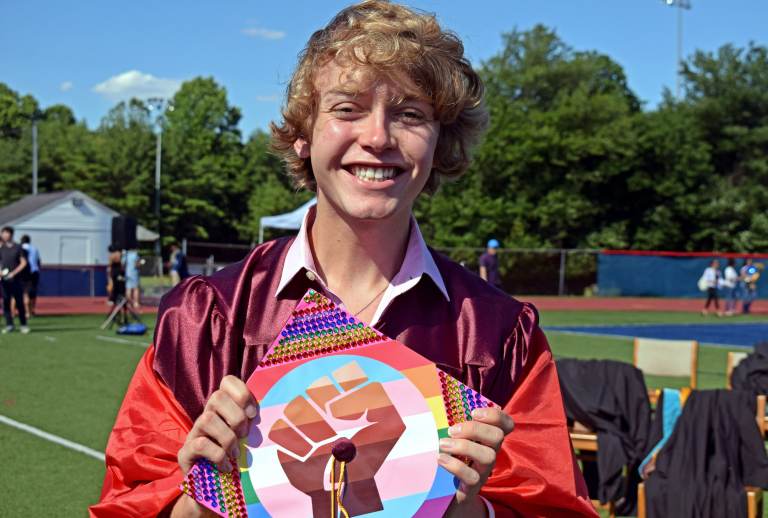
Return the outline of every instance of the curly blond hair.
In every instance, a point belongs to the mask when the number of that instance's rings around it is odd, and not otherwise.
[[[452,179],[460,177],[469,165],[470,151],[487,125],[488,115],[483,103],[483,83],[464,55],[463,44],[453,32],[442,30],[434,15],[418,12],[403,6],[380,0],[368,0],[341,10],[326,27],[315,32],[300,55],[297,67],[288,86],[280,124],[271,123],[272,149],[282,157],[295,185],[316,191],[316,183],[309,158],[303,159],[296,154],[292,144],[299,138],[310,139],[317,104],[317,93],[314,82],[318,69],[333,60],[343,66],[367,69],[375,74],[406,75],[432,103],[440,129],[432,171],[423,191],[431,193],[437,189],[441,178]]]

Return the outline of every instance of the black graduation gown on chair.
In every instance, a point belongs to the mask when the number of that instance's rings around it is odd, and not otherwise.
[[[650,406],[647,390],[642,372],[631,364],[609,360],[558,359],[556,363],[568,419],[578,421],[596,432],[598,445],[597,470],[588,462],[584,462],[584,473],[592,496],[597,496],[601,502],[615,501],[618,514],[627,515],[635,514],[638,478],[637,467],[644,457],[650,425]],[[593,493],[596,485],[597,493]]]
[[[717,518],[746,516],[747,508],[745,486],[768,487],[768,458],[755,420],[756,400],[752,394],[744,391],[708,390],[692,392],[668,441],[657,455],[655,469],[646,481],[647,518]]]

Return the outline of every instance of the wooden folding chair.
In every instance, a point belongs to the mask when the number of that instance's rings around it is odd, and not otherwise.
[[[597,443],[597,435],[577,421],[569,430],[572,446],[575,452],[577,459],[584,461],[595,461],[597,457],[598,446]],[[603,504],[597,499],[593,499],[592,503],[596,510],[604,510],[608,512],[609,518],[615,518],[615,502],[610,502]]]
[[[698,342],[694,340],[667,340],[644,338],[634,338],[633,364],[647,375],[682,377],[688,378],[688,388],[696,389],[697,383],[698,351]],[[660,389],[649,389],[649,397],[653,405],[657,402],[660,394]]]
[[[756,518],[761,515],[763,494],[762,488],[750,486],[746,486],[747,506],[747,518]],[[766,398],[765,394],[757,396],[756,415],[756,423],[763,437],[766,429],[765,418]],[[638,518],[647,518],[647,513],[645,487],[642,481],[638,486]]]
[[[762,507],[763,491],[761,488],[747,486],[745,488],[747,495],[747,518],[756,518],[761,515],[760,512]],[[638,518],[647,518],[646,498],[644,483],[642,481],[638,486]]]
[[[569,428],[569,432],[573,448],[577,459],[583,461],[596,461],[598,448],[597,438],[597,434],[576,420],[573,426]],[[597,511],[603,510],[607,511],[609,518],[616,518],[614,501],[603,504],[597,499],[590,500]]]

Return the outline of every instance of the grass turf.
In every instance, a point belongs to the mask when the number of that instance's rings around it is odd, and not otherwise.
[[[146,336],[118,336],[112,331],[101,331],[98,326],[104,318],[97,316],[68,316],[64,317],[38,317],[31,321],[32,333],[0,335],[0,414],[102,452],[126,388],[140,357],[151,338],[152,326]],[[87,506],[98,500],[104,468],[100,461],[0,423],[0,456],[4,469],[0,471],[0,516],[83,516]],[[632,350],[631,339],[576,336],[563,333],[547,332],[555,357],[605,358],[631,362]],[[542,313],[542,325],[564,325],[605,323],[677,323],[702,322],[703,318],[695,314],[652,312],[553,312]],[[725,387],[725,348],[700,347],[699,380],[701,388]],[[681,380],[648,377],[649,387],[683,385]],[[744,321],[749,317],[736,317],[725,321]],[[146,324],[153,324],[154,317],[146,317]]]

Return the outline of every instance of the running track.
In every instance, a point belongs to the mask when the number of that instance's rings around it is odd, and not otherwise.
[[[583,335],[602,335],[632,338],[636,337],[647,338],[677,340],[696,340],[702,344],[743,348],[751,348],[755,344],[762,341],[768,341],[768,323],[764,322],[734,323],[724,323],[701,324],[667,324],[584,326],[546,326],[544,331],[555,331]]]
[[[699,312],[703,305],[703,299],[679,299],[628,297],[594,297],[590,298],[578,297],[536,297],[520,296],[521,300],[531,302],[541,311],[567,310],[606,311],[656,311]],[[93,314],[107,314],[110,308],[106,305],[105,298],[91,297],[39,297],[38,302],[38,313],[42,315]],[[756,301],[753,305],[753,313],[758,314],[768,315],[768,301]],[[158,308],[148,305],[141,307],[141,313],[155,313]]]

